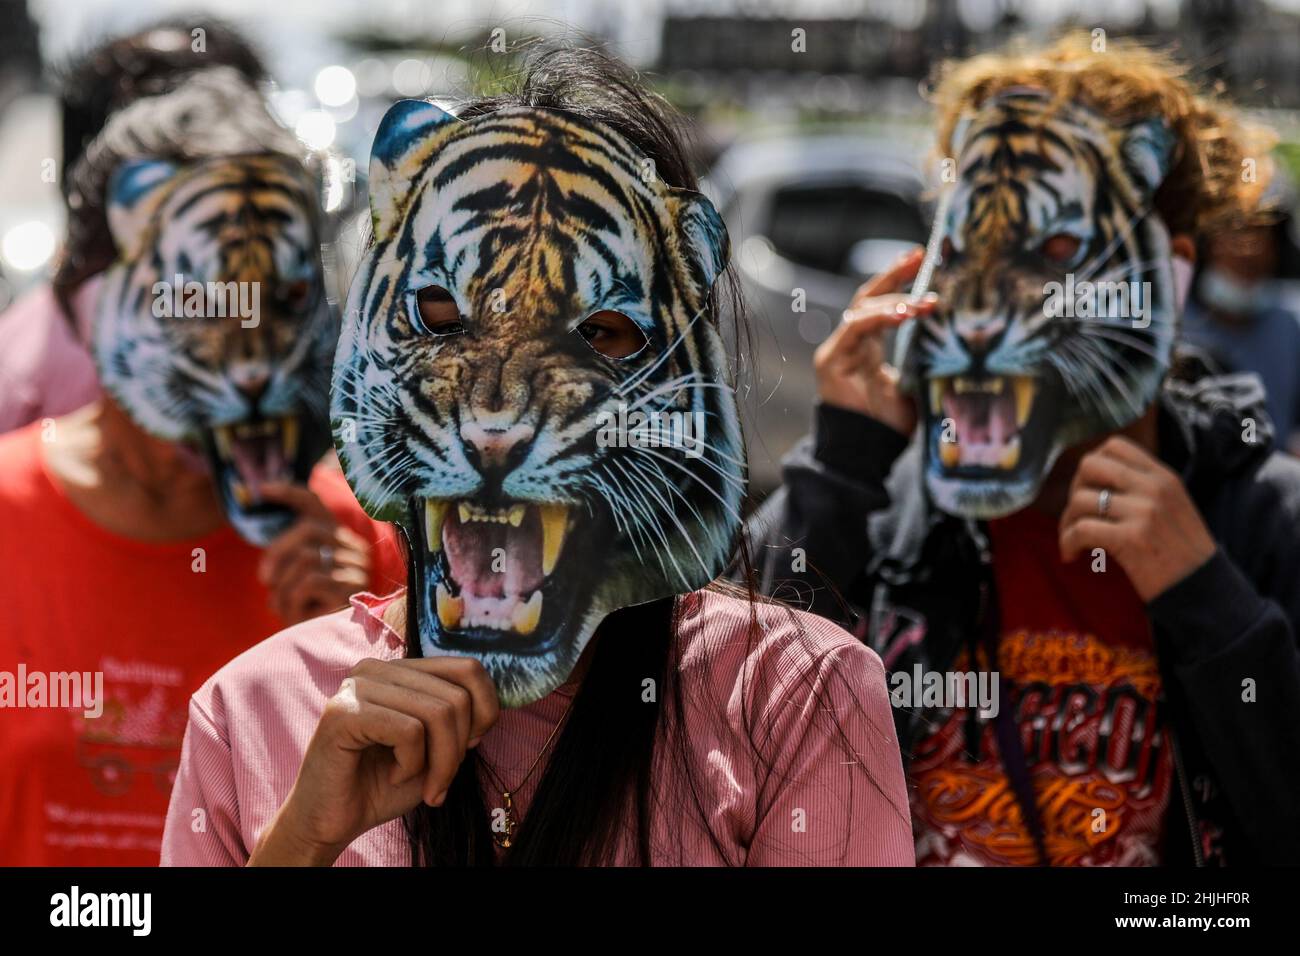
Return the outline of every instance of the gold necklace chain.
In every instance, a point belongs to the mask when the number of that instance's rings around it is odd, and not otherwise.
[[[503,803],[504,817],[502,833],[492,828],[493,842],[502,849],[509,848],[513,843],[519,822],[515,815],[512,798],[527,782],[556,737],[562,726],[566,723],[573,704],[572,698],[534,759],[530,767],[518,784],[513,788],[506,787],[498,775],[485,758],[479,757],[484,768],[501,794]]]

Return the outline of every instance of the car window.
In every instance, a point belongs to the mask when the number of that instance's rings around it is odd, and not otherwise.
[[[918,208],[896,194],[872,189],[856,183],[788,185],[774,190],[765,234],[779,254],[798,264],[842,275],[854,275],[854,252],[864,240],[896,240],[908,243],[925,243],[927,232]]]

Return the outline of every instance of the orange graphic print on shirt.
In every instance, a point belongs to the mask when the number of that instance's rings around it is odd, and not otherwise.
[[[1160,715],[1160,679],[1154,655],[1146,648],[1108,645],[1091,634],[1021,631],[1004,635],[999,647],[1000,680],[1010,682],[1009,695],[1044,829],[1044,846],[1051,865],[1148,865],[1158,863],[1163,824],[1171,793],[1172,766]],[[971,753],[966,708],[941,712],[934,732],[917,744],[911,769],[918,865],[1037,865],[1037,852],[1000,759],[992,721],[980,720]],[[953,665],[965,670],[967,659]]]

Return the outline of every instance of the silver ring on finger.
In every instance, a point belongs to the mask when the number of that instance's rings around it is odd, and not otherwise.
[[[327,545],[321,545],[319,549],[319,556],[321,565],[325,570],[329,570],[333,567],[334,559],[334,552],[333,548]]]
[[[1102,518],[1106,518],[1109,513],[1112,496],[1112,490],[1108,488],[1104,488],[1098,493],[1097,513]]]

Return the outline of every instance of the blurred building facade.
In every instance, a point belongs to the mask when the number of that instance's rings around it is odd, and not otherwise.
[[[684,77],[715,93],[723,91],[744,102],[755,84],[768,88],[775,77],[788,78],[792,99],[810,100],[798,81],[800,76],[838,77],[848,85],[842,95],[846,112],[873,98],[869,86],[891,78],[923,79],[943,58],[968,55],[997,47],[1014,35],[1050,35],[1063,28],[1103,29],[1113,34],[1173,44],[1199,75],[1223,83],[1234,99],[1251,106],[1300,109],[1300,9],[1287,9],[1264,0],[1176,0],[1162,3],[1133,3],[1122,18],[1108,17],[1105,4],[1094,21],[1076,14],[1079,4],[1033,0],[993,0],[970,4],[957,0],[918,0],[906,6],[890,0],[864,0],[857,4],[836,4],[832,15],[809,14],[796,3],[742,4],[709,5],[709,13],[701,14],[697,3],[672,4],[664,17],[656,69],[670,79]]]

